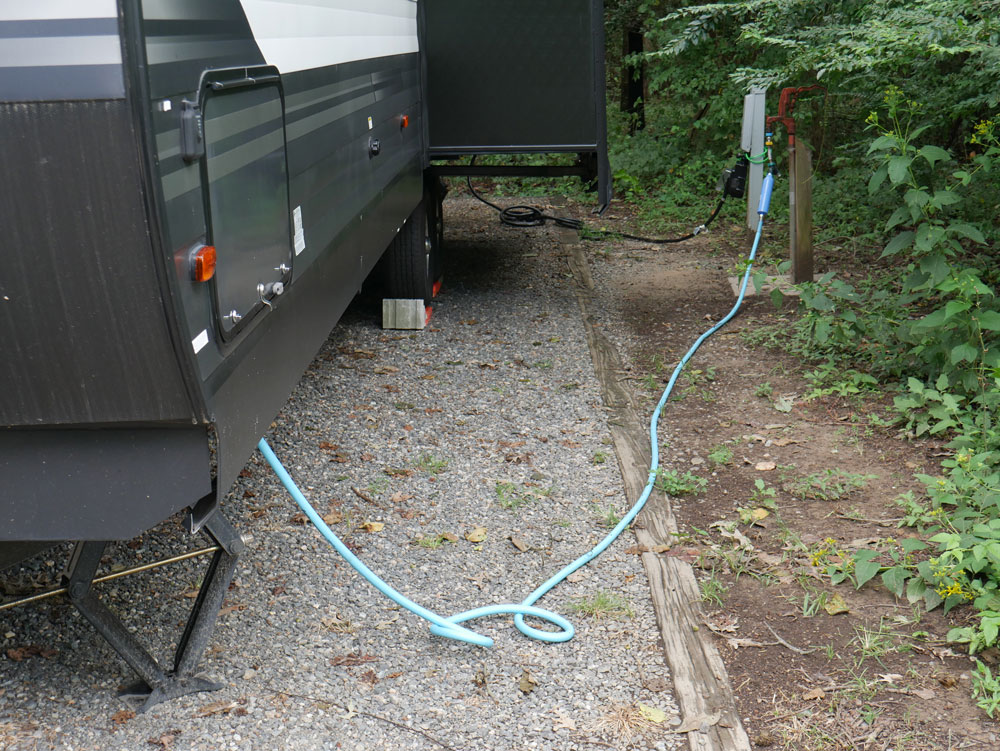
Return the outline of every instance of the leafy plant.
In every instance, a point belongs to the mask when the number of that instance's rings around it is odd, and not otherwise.
[[[611,506],[604,508],[600,504],[595,502],[593,505],[594,514],[600,519],[601,525],[608,529],[613,529],[620,522],[622,517],[619,516],[615,508]]]
[[[732,449],[725,444],[718,444],[712,448],[708,455],[708,460],[714,465],[718,466],[727,465],[732,462],[734,454]]]
[[[433,475],[443,472],[447,469],[449,463],[447,459],[438,459],[430,454],[422,454],[418,459],[415,466],[419,469]]]
[[[511,482],[497,482],[495,488],[497,500],[500,506],[507,510],[511,510],[516,509],[530,502],[533,498],[528,494],[520,492],[515,484]]]
[[[680,473],[676,470],[667,470],[657,469],[654,484],[655,488],[672,496],[678,497],[684,495],[692,494],[704,489],[707,485],[707,480],[689,472]]]
[[[978,706],[986,712],[992,720],[1000,707],[1000,676],[994,676],[988,666],[977,659],[976,664],[976,670],[972,675],[972,692]]]
[[[632,618],[635,614],[634,609],[628,599],[619,594],[601,589],[591,596],[583,597],[568,606],[571,611],[592,617]]]
[[[834,468],[815,473],[793,480],[788,487],[788,491],[805,499],[829,501],[840,499],[859,489],[864,487],[868,480],[877,478],[873,475],[865,475],[848,472],[839,468]]]
[[[758,477],[754,481],[755,488],[751,493],[750,497],[751,503],[768,508],[775,508],[776,504],[777,490],[772,487],[768,487],[763,479]]]
[[[719,607],[723,607],[724,603],[723,598],[729,588],[717,577],[714,567],[710,574],[699,581],[699,586],[702,601],[708,603],[713,603]]]

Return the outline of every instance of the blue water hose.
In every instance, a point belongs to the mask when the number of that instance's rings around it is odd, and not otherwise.
[[[371,571],[337,536],[323,520],[305,497],[264,438],[259,441],[258,448],[297,504],[321,534],[349,564],[380,592],[399,605],[430,622],[430,633],[459,641],[486,647],[493,646],[493,640],[461,625],[468,621],[488,616],[513,614],[516,627],[528,637],[545,642],[564,642],[573,638],[575,631],[570,621],[551,611],[534,607],[534,603],[568,576],[601,554],[634,520],[645,504],[653,488],[659,465],[657,425],[661,413],[683,368],[704,342],[732,319],[741,307],[761,238],[764,218],[768,211],[774,183],[773,175],[769,173],[764,179],[758,210],[759,222],[736,302],[728,314],[701,335],[677,364],[650,419],[651,461],[648,479],[643,491],[631,509],[607,535],[591,550],[563,568],[538,587],[520,604],[511,603],[480,607],[447,617],[441,616],[408,599]],[[559,631],[540,630],[526,623],[525,616],[531,616],[559,627]]]

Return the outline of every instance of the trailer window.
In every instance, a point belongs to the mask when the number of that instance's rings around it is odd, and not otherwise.
[[[204,104],[204,120],[209,210],[209,236],[218,253],[215,281],[217,311],[223,338],[230,338],[267,305],[266,301],[274,297],[274,285],[287,279],[292,262],[289,222],[288,189],[282,98],[277,84],[208,92]]]

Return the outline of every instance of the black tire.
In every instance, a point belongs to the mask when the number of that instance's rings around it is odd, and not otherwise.
[[[383,278],[386,298],[413,299],[419,298],[428,301],[432,298],[433,273],[432,254],[433,242],[428,248],[428,239],[426,209],[423,201],[420,202],[397,234],[383,256]]]

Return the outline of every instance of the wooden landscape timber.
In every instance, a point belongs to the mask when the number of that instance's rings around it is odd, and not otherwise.
[[[682,713],[682,723],[674,732],[686,734],[690,751],[752,751],[750,741],[740,719],[726,668],[708,628],[702,628],[699,588],[692,566],[683,560],[654,552],[643,552],[642,559],[648,577],[666,660],[671,670],[675,697]],[[575,232],[563,229],[558,233],[576,282],[577,296],[595,369],[609,415],[608,420],[629,503],[634,503],[647,483],[650,454],[646,417],[640,415],[630,392],[622,383],[623,364],[615,346],[594,327],[588,308],[594,286],[583,250]],[[677,526],[667,496],[655,490],[634,525],[637,543],[651,551],[658,546],[671,546],[675,540]]]

